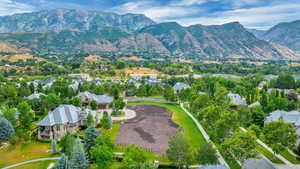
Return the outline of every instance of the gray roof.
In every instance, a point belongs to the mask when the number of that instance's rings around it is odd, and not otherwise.
[[[87,97],[89,101],[95,100],[98,104],[108,104],[112,102],[113,102],[114,98],[109,96],[101,95],[96,95],[92,93],[88,92],[82,92],[78,94],[77,97],[83,96]]]
[[[188,84],[180,82],[178,82],[173,86],[173,90],[175,91],[179,91],[183,89],[190,88],[190,86]]]
[[[76,122],[80,121],[80,117],[81,109],[72,105],[61,105],[54,110],[48,113],[48,115],[36,125],[40,126],[52,126],[56,124],[77,123]]]
[[[261,105],[259,101],[257,101],[253,103],[248,106],[248,107],[252,108],[250,107],[260,106]]]
[[[232,104],[239,105],[247,105],[246,100],[239,95],[239,94],[230,93],[227,95],[230,99]]]
[[[248,159],[243,163],[242,168],[243,169],[276,169],[275,167],[266,160],[264,159],[257,159],[252,158]]]
[[[197,169],[229,169],[229,168],[223,165],[208,165],[204,166]]]
[[[41,95],[42,96],[47,96],[45,94],[41,93],[33,93],[32,95],[25,97],[28,99],[39,99]]]
[[[300,112],[296,110],[288,112],[280,110],[276,110],[276,111],[271,112],[269,116],[266,118],[265,122],[279,121],[277,120],[281,119],[285,122],[287,123],[291,123],[295,125],[296,127],[300,126]]]

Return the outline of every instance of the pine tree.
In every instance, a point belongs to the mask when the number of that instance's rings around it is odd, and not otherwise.
[[[84,139],[86,148],[88,152],[90,151],[91,147],[93,147],[95,145],[95,141],[96,139],[100,134],[99,129],[98,131],[95,127],[91,126],[87,128],[85,132],[85,136]]]
[[[68,157],[64,154],[62,154],[62,156],[59,161],[55,164],[54,169],[69,169],[68,162]]]
[[[10,122],[4,118],[1,118],[0,121],[0,143],[6,141],[7,141],[13,136],[14,132],[14,130]]]
[[[88,162],[87,158],[82,145],[79,138],[77,138],[76,141],[75,145],[72,152],[71,158],[69,162],[69,165],[71,169],[87,169],[89,165]]]

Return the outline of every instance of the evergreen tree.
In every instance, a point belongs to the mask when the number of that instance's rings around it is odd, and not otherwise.
[[[10,122],[4,118],[1,118],[0,121],[0,143],[5,142],[3,141],[8,141],[13,135],[14,134],[14,130]]]
[[[63,153],[59,161],[55,164],[54,169],[69,169],[68,164],[68,157],[64,154]]]
[[[69,163],[70,168],[73,169],[88,169],[89,164],[85,153],[83,148],[82,143],[81,143],[79,138],[77,138],[74,146],[73,149]]]
[[[87,150],[87,152],[89,152],[91,148],[95,145],[95,141],[98,136],[100,135],[100,131],[95,128],[96,127],[91,126],[87,128],[85,132],[84,140],[85,142],[85,146]]]
[[[94,121],[93,116],[90,112],[87,116],[86,121],[86,126],[90,127],[88,126],[94,126]]]
[[[103,114],[103,116],[100,122],[102,128],[103,127],[105,129],[111,129],[112,127],[112,120],[110,116],[111,115],[107,115],[109,114],[105,111]]]
[[[70,156],[72,152],[73,148],[75,144],[75,138],[72,134],[68,133],[60,140],[60,143],[61,151],[67,155],[68,156]]]

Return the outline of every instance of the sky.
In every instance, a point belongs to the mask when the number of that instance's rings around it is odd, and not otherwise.
[[[281,22],[288,22],[300,19],[300,0],[0,0],[0,16],[7,15],[11,15],[17,13],[31,12],[43,10],[48,10],[57,8],[82,9],[95,10],[119,13],[120,14],[130,13],[143,14],[157,22],[171,22],[175,21],[184,26],[187,26],[195,24],[212,25],[217,25],[232,22],[239,22],[248,28],[251,28],[265,30]]]

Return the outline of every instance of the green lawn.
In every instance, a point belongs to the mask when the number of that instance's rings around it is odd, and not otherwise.
[[[23,165],[16,167],[12,168],[15,169],[47,169],[50,164],[52,163],[56,163],[56,160],[48,160],[50,161],[45,161],[35,162]]]
[[[289,161],[294,164],[300,164],[300,161],[296,158],[298,157],[296,157],[292,154],[290,153],[286,150],[283,151],[279,153],[281,155]]]
[[[53,155],[51,155],[51,145],[50,143],[46,143],[34,141],[32,141],[32,142],[24,144],[25,143],[20,143],[1,150],[0,151],[0,168],[9,165],[21,162],[38,158],[53,157]]]
[[[274,155],[274,154],[270,152],[263,147],[261,145],[257,144],[257,149],[258,147],[259,152],[269,159],[271,161],[274,163],[279,164],[284,164],[283,161],[282,161],[275,156]]]

